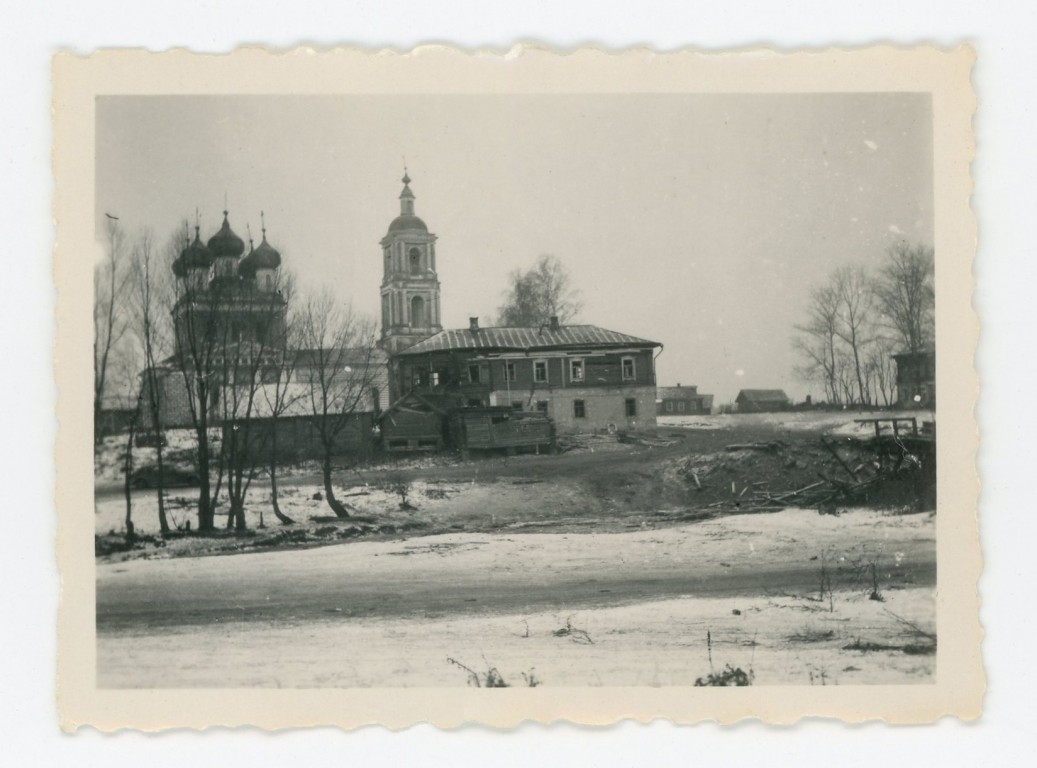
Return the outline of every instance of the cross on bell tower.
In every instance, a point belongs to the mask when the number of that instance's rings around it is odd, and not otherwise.
[[[426,224],[415,214],[415,197],[409,186],[411,180],[406,170],[402,180],[404,186],[400,196],[400,214],[390,223],[387,234],[382,238],[383,279],[381,287],[381,345],[390,354],[394,354],[442,330],[440,315],[440,287],[436,271],[436,236],[428,231]]]

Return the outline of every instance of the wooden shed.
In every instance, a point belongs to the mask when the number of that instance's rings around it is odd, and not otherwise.
[[[384,450],[391,452],[437,451],[444,447],[444,419],[447,412],[437,404],[415,392],[411,391],[392,404],[377,418],[381,432],[381,440]]]
[[[791,406],[791,401],[784,391],[779,389],[742,389],[735,400],[739,413],[768,412],[773,412],[789,410]]]
[[[523,449],[551,451],[555,445],[555,431],[552,421],[542,413],[534,411],[522,411],[503,406],[459,408],[451,412],[448,419],[450,443],[463,452],[474,450],[503,450],[510,453]]]

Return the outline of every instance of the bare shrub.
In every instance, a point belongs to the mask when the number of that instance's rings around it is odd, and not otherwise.
[[[468,666],[448,656],[447,662],[460,668],[468,675],[468,686],[480,688],[503,688],[512,687],[504,679],[499,670],[484,658],[483,660],[487,667],[486,671],[481,674]],[[523,672],[522,677],[528,687],[536,687],[542,684],[536,676],[533,667],[527,672]]]

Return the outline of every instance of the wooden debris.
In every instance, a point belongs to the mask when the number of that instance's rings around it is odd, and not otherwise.
[[[786,448],[787,444],[782,441],[768,441],[766,442],[760,442],[732,444],[725,446],[725,451],[732,452],[736,451],[751,450],[766,451],[775,452]]]

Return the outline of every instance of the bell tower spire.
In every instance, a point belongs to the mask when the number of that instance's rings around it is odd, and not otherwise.
[[[405,173],[401,180],[404,186],[400,196],[400,211],[401,215],[415,215],[414,204],[415,197],[409,186],[411,180],[405,166]]]
[[[440,315],[440,287],[436,270],[436,236],[429,232],[427,225],[415,213],[415,196],[410,187],[411,179],[405,165],[405,172],[401,180],[404,186],[400,196],[400,214],[390,223],[387,234],[381,241],[384,272],[381,290],[381,344],[390,355],[408,347],[442,330]]]

